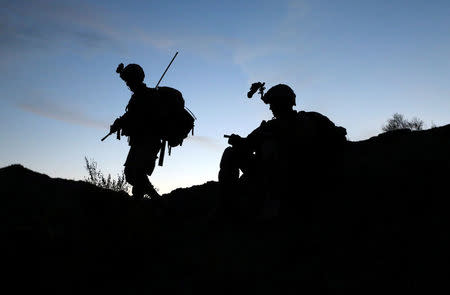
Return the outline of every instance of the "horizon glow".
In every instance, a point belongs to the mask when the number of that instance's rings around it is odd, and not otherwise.
[[[0,167],[16,163],[49,176],[79,180],[87,176],[84,166],[84,157],[95,160],[102,171],[113,176],[121,172],[129,148],[125,140],[118,141],[112,136],[101,143],[101,138],[108,133],[110,124],[123,113],[131,94],[115,71],[118,64],[138,63],[145,69],[147,86],[154,87],[176,51],[178,55],[161,84],[179,89],[183,94],[187,106],[197,117],[195,134],[166,156],[163,167],[157,166],[150,180],[163,193],[217,179],[220,157],[227,144],[224,134],[234,133],[246,136],[264,120],[271,119],[271,112],[258,98],[248,99],[246,94],[252,82],[263,81],[269,87],[282,83],[290,85],[297,94],[297,110],[316,111],[330,118],[335,124],[346,128],[350,141],[363,140],[380,133],[382,125],[395,113],[402,113],[406,118],[419,117],[429,127],[449,124],[450,96],[450,1],[276,1],[232,1],[222,2],[200,1],[127,1],[35,1],[5,1],[0,10],[0,62],[4,75],[1,82],[0,117]]]

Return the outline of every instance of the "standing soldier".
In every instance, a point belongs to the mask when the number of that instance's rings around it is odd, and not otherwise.
[[[146,194],[151,198],[158,198],[160,196],[151,183],[148,178],[154,170],[158,152],[161,147],[161,140],[163,132],[160,127],[165,113],[162,105],[155,88],[148,88],[144,82],[145,75],[143,70],[138,64],[130,64],[125,67],[121,63],[116,71],[125,82],[128,87],[133,93],[126,108],[126,112],[113,123],[110,128],[110,134],[121,130],[121,134],[128,136],[130,149],[125,163],[125,167],[124,171],[127,182],[133,186],[132,191],[133,197],[140,199]]]

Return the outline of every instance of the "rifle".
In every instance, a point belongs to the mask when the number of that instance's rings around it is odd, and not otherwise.
[[[234,145],[241,144],[246,141],[246,138],[242,138],[241,136],[234,134],[230,135],[226,135],[225,133],[224,138],[228,138],[228,143],[233,146]],[[230,138],[233,138],[234,140],[233,139],[230,143]]]
[[[158,88],[159,85],[164,76],[172,63],[178,54],[178,50],[176,53],[169,64],[159,80],[155,88]],[[163,140],[163,144],[161,148],[162,155],[161,153],[159,161],[159,166],[162,166],[164,157],[164,153],[165,149],[166,140]],[[115,132],[111,132],[101,139],[101,141],[103,141],[108,137],[114,133]],[[120,140],[120,130],[121,129],[117,130],[117,139]]]
[[[101,139],[101,141],[103,141],[112,134],[115,132],[111,132],[106,135],[106,136]],[[120,140],[120,130],[118,130],[116,131],[117,137],[117,139]]]

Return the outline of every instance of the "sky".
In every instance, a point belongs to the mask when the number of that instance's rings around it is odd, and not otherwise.
[[[147,86],[154,87],[175,53],[180,52],[160,84],[181,90],[187,106],[196,116],[195,135],[188,138],[181,147],[174,148],[170,157],[166,155],[163,168],[158,166],[149,180],[163,193],[217,179],[220,159],[227,142],[223,135],[233,133],[245,136],[272,116],[267,106],[256,95],[250,100],[246,95],[252,82],[263,81],[268,88],[280,83],[290,85],[297,95],[296,110],[318,111],[347,130],[349,140],[356,141],[367,139],[380,133],[382,125],[395,113],[401,113],[408,119],[417,117],[423,120],[426,128],[450,124],[450,1],[383,0],[325,1],[321,0],[279,1],[115,1],[111,0],[81,1],[43,1],[0,0],[0,65],[3,73],[0,85],[0,167],[18,163],[30,169],[55,177],[80,180],[85,178],[84,157],[95,160],[103,172],[114,176],[122,172],[129,147],[125,139],[119,141],[113,136],[101,142],[115,118],[122,115],[131,93],[115,71],[118,64],[138,63],[144,68]]]

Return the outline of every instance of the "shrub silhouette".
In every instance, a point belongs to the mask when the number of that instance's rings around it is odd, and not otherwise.
[[[115,191],[123,191],[127,193],[129,192],[129,186],[125,179],[124,171],[120,174],[117,175],[117,179],[112,179],[111,174],[105,177],[102,171],[98,167],[97,162],[92,159],[88,160],[85,156],[85,167],[87,171],[89,176],[84,179],[87,182],[95,185],[102,188],[109,189]]]
[[[396,113],[395,113],[392,118],[388,119],[386,125],[383,125],[382,129],[384,132],[396,130],[400,129],[421,130],[422,130],[424,126],[424,122],[416,117],[412,118],[411,120],[407,120],[402,114]]]

